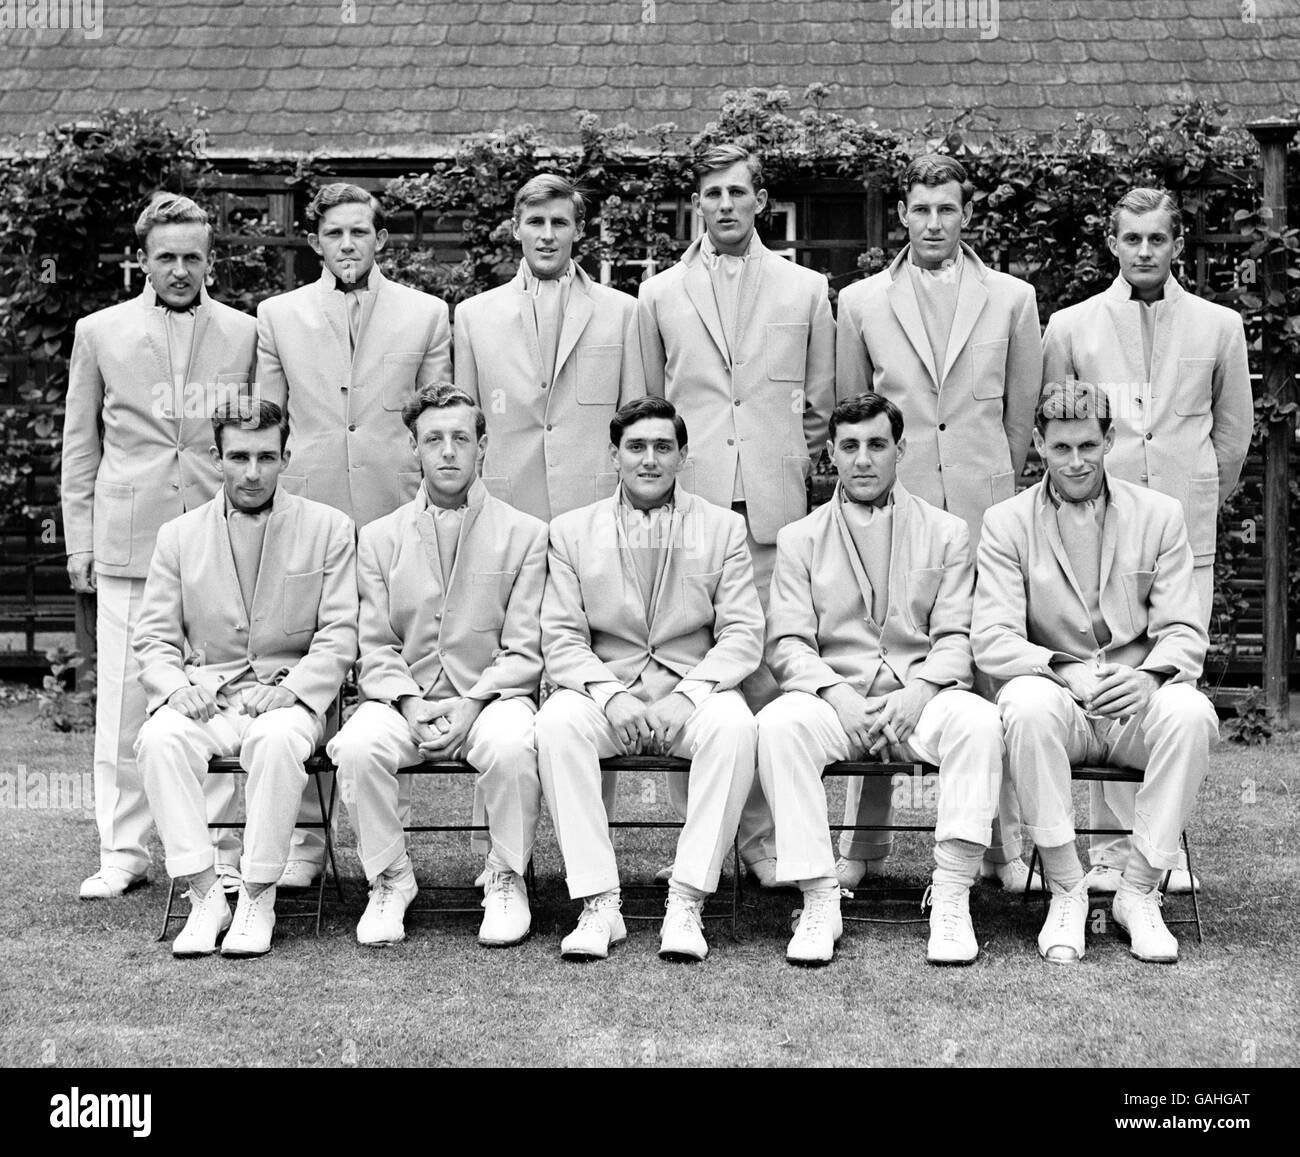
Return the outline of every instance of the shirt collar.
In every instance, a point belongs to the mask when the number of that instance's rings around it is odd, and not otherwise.
[[[628,498],[621,482],[618,486],[618,502],[619,508],[625,515],[630,514],[649,518],[663,511],[673,513],[677,510],[679,493],[676,482],[666,502],[649,510],[642,510],[632,505]]]
[[[469,492],[467,492],[465,501],[456,508],[445,508],[436,504],[430,499],[427,486],[423,478],[418,489],[417,502],[417,509],[421,512],[427,512],[435,518],[446,515],[450,510],[462,514],[468,507]],[[471,492],[474,487],[471,483]]]
[[[1099,495],[1095,498],[1082,503],[1068,503],[1057,491],[1050,475],[1045,475],[1044,482],[1044,488],[1048,499],[1053,507],[1058,510],[1065,504],[1080,505],[1086,508],[1091,507],[1095,510],[1105,511],[1110,499],[1108,479],[1107,475],[1103,471],[1103,486]]]
[[[761,244],[756,228],[751,234],[750,242],[745,254],[739,255],[720,254],[712,242],[707,232],[702,235],[700,250],[702,260],[709,269],[716,269],[722,257],[727,256],[734,257],[738,260],[745,261],[758,253]]]
[[[842,485],[837,485],[840,501],[843,506],[866,509],[873,512],[880,511],[891,511],[895,504],[895,499],[897,488],[897,482],[891,488],[886,502],[880,506],[864,503],[857,503],[851,499]]]
[[[239,510],[232,506],[228,493],[222,487],[222,517],[228,520],[231,513],[238,513],[250,518],[260,518],[277,511],[281,489],[277,484],[269,501],[257,511],[252,513]]]
[[[955,258],[949,262],[934,270],[924,268],[916,263],[913,259],[915,255],[909,245],[908,267],[913,274],[937,280],[957,280],[961,275],[965,261],[963,250],[959,243]]]
[[[376,263],[372,265],[366,276],[366,284],[349,292],[363,293],[374,291],[380,274]],[[326,281],[329,291],[348,292],[342,288],[342,284],[328,268],[322,267],[322,277]]]
[[[532,271],[526,259],[520,259],[520,272],[523,278],[525,292],[535,297],[540,289],[542,282]],[[575,276],[575,265],[571,258],[564,271],[558,278],[552,279],[560,284],[561,288],[567,288]]]

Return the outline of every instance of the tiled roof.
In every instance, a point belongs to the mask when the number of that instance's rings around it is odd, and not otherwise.
[[[797,98],[812,81],[832,84],[826,108],[889,127],[920,128],[929,108],[983,106],[998,113],[1004,126],[1045,131],[1083,111],[1131,115],[1134,105],[1161,105],[1195,96],[1223,100],[1237,121],[1280,112],[1300,102],[1300,1],[1244,0],[1215,0],[1000,0],[996,36],[982,39],[976,16],[993,11],[995,0],[946,0],[946,11],[969,17],[966,28],[895,27],[895,13],[933,10],[937,0],[551,0],[547,2],[237,2],[233,0],[102,0],[103,35],[91,40],[78,29],[0,29],[0,138],[114,107],[206,106],[210,149],[218,155],[282,154],[318,149],[335,156],[412,157],[443,152],[465,133],[521,122],[533,123],[558,144],[575,141],[575,111],[591,108],[609,125],[624,120],[641,127],[669,120],[694,131],[717,113],[724,91],[754,86],[788,89]],[[32,0],[0,0],[0,13],[27,9]]]

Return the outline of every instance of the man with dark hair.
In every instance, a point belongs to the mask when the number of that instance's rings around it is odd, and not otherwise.
[[[969,632],[973,578],[968,532],[963,521],[910,494],[895,475],[907,449],[901,411],[881,394],[865,393],[839,403],[831,415],[829,450],[840,477],[830,503],[780,531],[768,618],[767,660],[784,693],[759,713],[758,772],[776,818],[777,880],[799,885],[805,901],[786,959],[799,964],[827,964],[841,930],[840,893],[821,774],[832,761],[880,755],[938,763],[940,770],[928,960],[937,964],[968,964],[979,952],[969,913],[969,892],[989,841],[1001,778],[1003,749],[997,710],[970,691],[972,672]],[[874,778],[863,792],[862,823],[889,823],[891,782]]]
[[[680,475],[683,488],[744,515],[759,598],[766,607],[778,529],[807,513],[806,481],[824,444],[834,392],[834,327],[825,275],[771,254],[758,237],[754,221],[767,205],[760,158],[737,145],[718,145],[702,155],[694,166],[696,185],[691,202],[705,230],[675,265],[640,284],[638,327],[647,391],[673,402],[692,431],[695,451]],[[770,813],[756,784],[740,827],[742,857],[765,885],[773,883],[774,850]],[[777,692],[769,672],[761,666],[743,690],[752,710],[757,710]]]
[[[610,456],[621,477],[615,496],[557,517],[552,521],[548,573],[541,618],[546,672],[559,687],[538,713],[536,726],[539,770],[564,860],[569,894],[584,903],[577,927],[561,944],[562,956],[573,959],[602,959],[625,934],[617,867],[608,829],[613,777],[600,771],[599,759],[619,754],[668,754],[691,759],[690,775],[674,789],[685,821],[671,874],[659,954],[668,959],[701,960],[708,954],[701,918],[702,904],[715,889],[754,775],[755,723],[737,687],[760,663],[763,614],[753,584],[744,520],[675,485],[687,454],[686,431],[675,408],[660,397],[645,397],[621,409],[611,424]]]
[[[1218,728],[1213,706],[1195,687],[1209,642],[1195,597],[1192,554],[1180,505],[1171,497],[1108,475],[1104,460],[1117,438],[1105,390],[1077,381],[1046,385],[1033,438],[1048,472],[1042,482],[986,512],[980,547],[971,639],[976,665],[1002,684],[997,700],[1004,726],[1009,773],[1016,784],[1027,827],[1042,857],[1052,901],[1037,946],[1049,963],[1072,963],[1082,958],[1088,909],[1087,883],[1076,851],[1070,776],[1072,763],[1104,763],[1145,769],[1137,792],[1106,797],[1124,827],[1135,832],[1112,908],[1115,920],[1130,936],[1132,954],[1143,961],[1174,962],[1179,948],[1161,919],[1160,877],[1177,864],[1180,835],[1189,820]]]
[[[225,930],[224,956],[257,956],[270,951],[276,894],[307,776],[304,765],[323,738],[326,714],[358,649],[354,527],[345,514],[291,494],[276,484],[289,459],[283,413],[275,404],[246,400],[218,408],[210,454],[224,477],[223,490],[211,501],[160,528],[133,643],[150,714],[135,743],[142,778],[166,852],[168,873],[189,885],[191,916],[173,944],[174,956],[211,955]],[[237,757],[248,774],[242,880],[233,921],[216,869],[203,792],[211,757]]]
[[[610,495],[618,481],[603,451],[604,426],[617,407],[645,392],[635,328],[635,298],[592,281],[571,256],[584,231],[585,207],[581,194],[564,178],[547,172],[528,180],[517,192],[512,233],[524,252],[514,280],[462,302],[455,312],[455,382],[484,407],[490,436],[482,478],[490,493],[543,520]]]
[[[97,687],[94,765],[95,814],[100,838],[99,869],[80,885],[83,900],[114,898],[143,881],[151,858],[146,847],[151,818],[132,748],[146,713],[130,639],[139,616],[145,580],[159,527],[165,522],[210,500],[222,482],[206,452],[210,442],[209,416],[219,399],[247,392],[254,361],[257,328],[253,319],[210,298],[203,286],[213,264],[212,229],[205,211],[188,198],[163,192],[154,196],[136,221],[137,260],[148,278],[141,296],[90,315],[77,323],[70,365],[63,439],[61,496],[69,576],[75,592],[97,594],[95,667]],[[214,805],[229,795],[225,783],[214,789]]]
[[[1107,243],[1120,268],[1114,282],[1103,292],[1051,315],[1044,339],[1044,382],[1077,379],[1095,383],[1108,393],[1115,422],[1114,448],[1106,463],[1111,476],[1169,494],[1180,502],[1188,526],[1198,604],[1207,629],[1212,610],[1218,510],[1236,487],[1249,447],[1253,425],[1253,404],[1243,320],[1237,312],[1187,292],[1170,270],[1184,247],[1179,206],[1165,189],[1133,188],[1119,200],[1111,215]],[[1092,836],[1090,842],[1089,889],[1108,893],[1117,889],[1130,844],[1125,836]],[[1133,796],[1133,786],[1089,784],[1092,828],[1121,827],[1106,801],[1111,795]],[[1188,891],[1194,884],[1183,860],[1168,881],[1170,891]]]
[[[313,229],[307,240],[324,265],[317,282],[267,299],[258,308],[257,378],[260,395],[287,408],[295,465],[281,480],[286,489],[339,508],[360,527],[406,503],[415,495],[421,476],[418,462],[408,456],[409,442],[401,421],[402,408],[419,386],[451,379],[451,337],[448,306],[441,299],[388,280],[374,261],[388,238],[378,200],[359,186],[335,182],[318,190],[306,212]],[[324,841],[312,828],[297,831],[283,885],[306,888],[323,869]],[[319,822],[317,801],[311,793],[304,800],[302,820]]]
[[[1029,283],[987,267],[960,238],[971,220],[973,187],[963,166],[953,157],[931,154],[915,158],[904,172],[897,212],[910,240],[888,269],[844,289],[840,294],[837,336],[837,398],[849,397],[868,389],[883,394],[898,406],[907,420],[909,452],[899,466],[899,478],[913,495],[965,519],[973,544],[977,543],[983,514],[989,506],[1012,496],[1030,446],[1033,411],[1041,382],[1041,347],[1035,291]],[[1022,859],[1014,795],[1007,784],[984,873],[1021,892],[1031,883]],[[840,881],[852,888],[864,875],[879,874],[891,843],[868,834],[841,840]],[[855,784],[848,799],[849,816],[855,803]]]
[[[487,855],[480,943],[494,948],[519,943],[529,934],[531,915],[523,878],[533,847],[541,799],[532,721],[541,672],[539,616],[546,563],[546,525],[488,494],[476,474],[488,444],[482,411],[466,393],[446,383],[422,388],[402,412],[425,479],[414,501],[361,529],[358,547],[361,657],[359,679],[361,706],[329,745],[357,834],[359,856],[371,887],[369,902],[356,930],[359,944],[383,947],[404,939],[404,914],[417,890],[401,816],[411,777],[398,771],[426,759],[466,759],[478,772],[477,795],[486,813],[489,840],[474,842]]]

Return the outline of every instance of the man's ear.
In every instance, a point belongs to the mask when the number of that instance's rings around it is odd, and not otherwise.
[[[1108,234],[1106,238],[1108,249],[1112,255],[1118,256],[1118,241],[1114,234]]]
[[[768,203],[768,191],[764,188],[756,190],[756,197],[757,213],[760,214],[765,210]]]
[[[208,449],[209,455],[214,464],[219,466],[221,461],[221,453],[216,444],[212,443]]]
[[[897,448],[896,453],[897,460],[901,460],[906,450],[907,443],[905,434],[898,439],[896,446]]]
[[[619,465],[618,458],[619,449],[617,445],[610,443],[609,446],[609,456],[611,462],[617,471]]]
[[[1034,447],[1040,458],[1045,460],[1045,441],[1042,433],[1036,425],[1032,430],[1032,438]]]
[[[307,235],[308,244],[315,254],[319,256],[323,256],[322,248],[318,234],[313,232]]]
[[[282,460],[281,467],[282,469],[287,468],[290,462],[291,455],[291,451],[286,447],[282,452],[281,456]]]
[[[383,250],[387,242],[389,235],[387,229],[379,229],[376,235],[376,253]]]
[[[908,223],[906,201],[900,200],[897,203],[897,212],[900,222],[906,230]]]
[[[1115,441],[1116,429],[1113,423],[1107,429],[1103,438],[1103,453],[1109,453],[1112,449]]]
[[[973,211],[973,201],[966,201],[963,206],[962,211],[962,225],[963,229],[968,228],[972,219]]]
[[[1183,252],[1185,243],[1184,237],[1180,235],[1173,240],[1171,261],[1177,261]]]

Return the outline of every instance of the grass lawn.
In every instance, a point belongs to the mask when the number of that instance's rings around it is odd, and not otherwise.
[[[364,903],[364,886],[346,817],[339,832],[348,902],[331,906],[319,941],[305,924],[280,924],[273,954],[254,961],[173,961],[168,943],[155,943],[166,887],[157,846],[152,884],[115,903],[79,903],[77,883],[95,867],[96,832],[90,809],[0,807],[0,921],[7,932],[0,946],[0,1064],[19,1066],[673,1065],[744,1066],[1293,1066],[1300,1062],[1295,974],[1300,737],[1292,734],[1263,749],[1219,748],[1190,833],[1203,885],[1204,946],[1183,926],[1178,966],[1144,965],[1131,958],[1104,905],[1080,966],[1058,969],[1039,962],[1034,943],[1042,909],[985,887],[971,903],[982,956],[970,969],[938,969],[924,963],[926,926],[849,925],[830,968],[804,971],[783,961],[794,894],[748,892],[736,943],[723,923],[709,923],[710,958],[700,966],[671,965],[657,959],[657,922],[630,925],[631,935],[603,964],[562,963],[557,946],[577,914],[564,892],[557,844],[544,817],[538,855],[540,901],[534,905],[534,936],[521,948],[489,952],[476,944],[477,916],[413,915],[405,944],[386,951],[361,950],[352,934]],[[90,767],[90,736],[52,734],[34,725],[30,703],[0,710],[0,774],[79,772]],[[425,837],[415,851],[421,880],[470,881],[479,869],[463,836]],[[667,860],[670,833],[628,832],[618,835],[624,879],[647,879]],[[468,785],[417,783],[417,815],[469,815]],[[929,835],[903,835],[896,846],[892,873],[917,884],[929,870]],[[661,779],[625,778],[620,818],[661,812],[644,799],[665,796]],[[635,904],[650,913],[662,902],[649,896]],[[1187,900],[1170,899],[1167,915],[1183,909]]]

